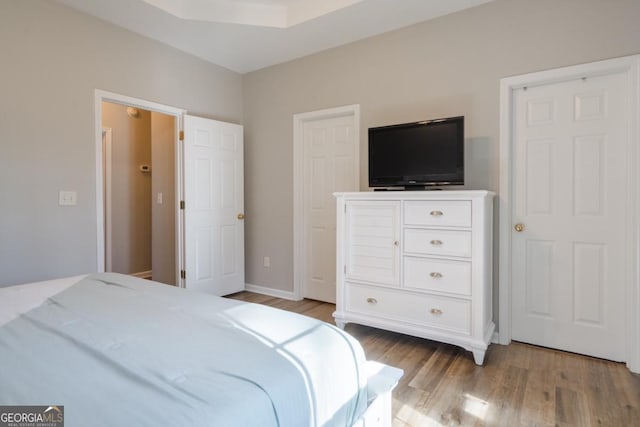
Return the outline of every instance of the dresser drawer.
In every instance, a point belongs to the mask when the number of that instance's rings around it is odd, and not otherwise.
[[[403,260],[404,266],[404,287],[420,290],[446,292],[467,296],[471,296],[471,263],[466,261],[454,261],[412,257],[405,256]]]
[[[428,255],[440,255],[464,257],[471,257],[471,231],[465,231],[441,230],[419,229],[412,229],[408,228],[404,230],[404,249],[405,253],[421,254]]]
[[[346,284],[345,307],[348,312],[370,315],[390,320],[403,321],[426,326],[435,327],[464,334],[470,334],[471,305],[470,301],[430,295],[423,295],[352,284]]]
[[[467,227],[471,226],[471,201],[459,201],[406,201],[404,207],[404,225],[429,226],[440,226]]]

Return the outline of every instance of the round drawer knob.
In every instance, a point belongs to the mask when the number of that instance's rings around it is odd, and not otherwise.
[[[431,239],[430,244],[435,245],[441,245],[444,243],[440,240],[432,240]]]
[[[431,211],[430,214],[432,216],[442,216],[443,214],[443,212],[441,211]]]
[[[378,301],[374,298],[367,298],[366,301],[367,303],[372,304],[377,304]]]
[[[430,275],[432,278],[441,278],[444,276],[441,273],[437,272],[434,272],[430,273]]]
[[[442,310],[435,308],[433,308],[430,310],[431,314],[436,315],[440,315],[444,312]]]

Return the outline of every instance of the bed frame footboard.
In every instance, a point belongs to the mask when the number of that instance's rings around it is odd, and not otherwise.
[[[392,392],[403,374],[402,370],[378,362],[368,361],[366,365],[368,381],[367,383],[368,403],[367,409],[361,417],[352,427],[392,427]]]

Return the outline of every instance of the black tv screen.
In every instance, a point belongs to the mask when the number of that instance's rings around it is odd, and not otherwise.
[[[464,184],[464,116],[455,117],[380,127],[369,128],[369,187],[459,185]]]

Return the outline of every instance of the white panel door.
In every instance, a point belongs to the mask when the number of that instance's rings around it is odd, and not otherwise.
[[[244,230],[243,171],[243,127],[238,125],[185,115],[184,120],[185,198],[185,249],[186,287],[219,295],[227,295],[244,289]]]
[[[515,119],[514,176],[514,206],[512,223],[524,225],[522,231],[512,230],[512,319],[512,336],[514,340],[620,361],[625,358],[625,288],[628,257],[626,244],[627,224],[626,212],[628,137],[628,100],[625,75],[616,74],[521,89],[514,92]]]
[[[359,187],[358,164],[358,141],[355,137],[355,119],[353,115],[305,121],[303,127],[304,161],[304,239],[305,243],[304,266],[304,297],[334,303],[336,298],[336,203],[332,193],[339,191],[357,191]]]

